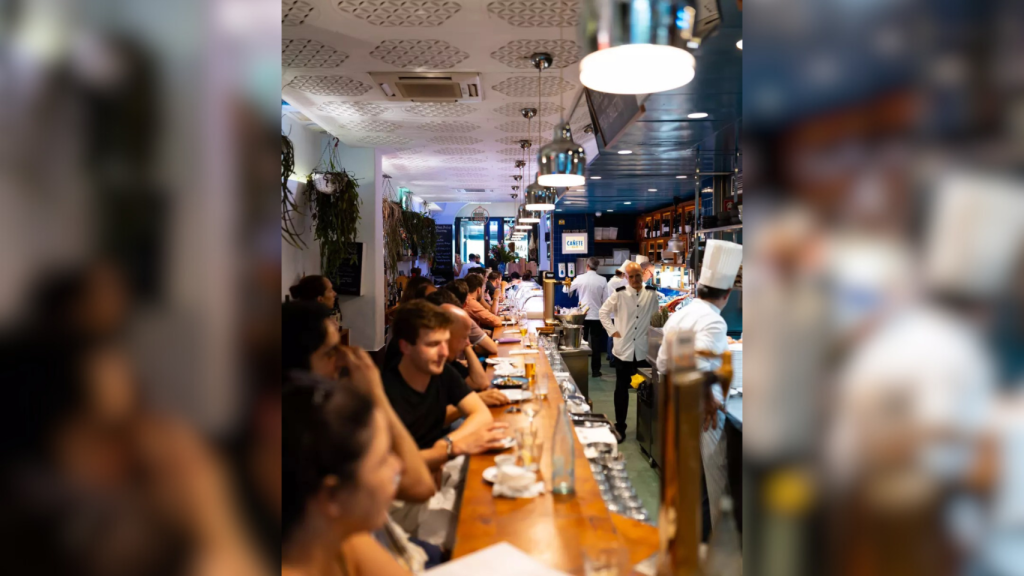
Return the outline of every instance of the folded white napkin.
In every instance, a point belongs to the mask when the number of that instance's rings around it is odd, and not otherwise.
[[[516,349],[518,350],[513,350],[509,352],[509,356],[516,355],[533,355],[539,352],[535,349]]]
[[[574,427],[580,443],[584,445],[584,454],[589,458],[597,457],[597,453],[588,447],[589,444],[600,442],[609,443],[617,447],[617,440],[607,425],[602,427],[592,428]]]
[[[494,374],[499,377],[516,376],[524,376],[525,372],[523,368],[519,368],[508,365],[496,365],[494,370]]]
[[[530,398],[534,395],[531,392],[522,390],[512,389],[506,389],[501,392],[507,397],[510,402],[516,402],[521,400],[525,400]]]
[[[496,497],[521,498],[533,498],[545,492],[544,481],[537,481],[537,474],[520,467],[515,466],[503,469],[499,468],[498,476],[492,490],[492,495]]]

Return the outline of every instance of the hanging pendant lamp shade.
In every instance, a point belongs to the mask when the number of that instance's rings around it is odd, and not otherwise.
[[[521,225],[532,225],[540,222],[540,219],[536,212],[527,210],[525,206],[520,206],[518,213],[518,220]],[[518,224],[516,228],[519,228]],[[528,229],[530,226],[527,226]]]
[[[526,188],[525,205],[526,210],[531,211],[547,211],[554,210],[557,196],[555,189],[550,187],[546,187],[535,182]]]
[[[692,81],[695,75],[696,59],[683,47],[695,47],[718,27],[718,1],[704,2],[699,15],[696,0],[595,0],[584,2],[580,22],[586,56],[580,61],[580,81],[587,87],[601,92],[619,94],[644,94],[660,92],[680,87]]]
[[[573,142],[570,125],[566,123],[555,129],[554,138],[551,142],[541,148],[538,155],[539,171],[537,182],[542,186],[561,187],[581,186],[585,184],[584,172],[586,164],[586,155],[583,147]]]

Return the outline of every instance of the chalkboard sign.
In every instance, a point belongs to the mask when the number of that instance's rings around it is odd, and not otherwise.
[[[585,88],[585,92],[592,122],[595,128],[595,133],[604,148],[612,146],[630,124],[637,120],[644,111],[643,106],[638,105],[636,95],[624,94],[611,94],[600,92]]]
[[[446,276],[452,272],[453,268],[453,225],[449,224],[445,225],[439,224],[436,227],[437,240],[436,249],[432,274],[436,276]]]
[[[335,292],[340,295],[346,295],[357,296],[361,295],[361,282],[363,259],[363,243],[358,242],[353,244],[353,249],[356,256],[356,261],[354,262],[344,259],[331,278]]]

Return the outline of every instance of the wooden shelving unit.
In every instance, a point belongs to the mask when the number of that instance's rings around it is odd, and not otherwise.
[[[619,243],[617,244],[626,243],[636,243],[638,240],[630,239],[624,239],[608,240],[602,239],[600,240],[595,240],[594,243]]]
[[[652,263],[660,261],[662,252],[671,238],[671,234],[648,238],[643,237],[643,229],[665,230],[672,231],[683,223],[687,214],[692,212],[694,208],[692,202],[674,207],[667,207],[663,209],[641,215],[637,221],[637,236],[640,247],[640,254],[647,256]],[[677,262],[660,263],[664,265],[681,265],[686,252],[689,248],[689,236],[684,232],[679,236],[684,245],[684,252],[677,256]]]

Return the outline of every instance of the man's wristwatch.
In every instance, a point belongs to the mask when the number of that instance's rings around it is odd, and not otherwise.
[[[447,457],[450,461],[453,458],[454,454],[453,440],[449,436],[445,436],[444,439],[446,443],[446,451]]]

